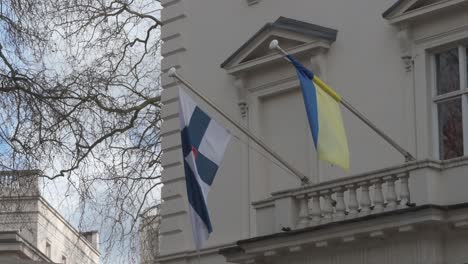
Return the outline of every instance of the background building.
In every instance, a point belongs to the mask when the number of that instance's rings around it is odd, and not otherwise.
[[[98,248],[99,240],[98,233],[94,231],[84,233],[80,233],[73,227],[49,204],[41,197],[38,184],[38,171],[8,171],[0,172],[0,263],[6,263],[12,259],[40,261],[47,263],[80,264],[98,264],[100,255]]]
[[[194,97],[210,115],[229,129],[234,135],[212,187],[208,202],[214,231],[201,255],[202,263],[285,263],[309,263],[312,258],[317,263],[467,263],[468,192],[466,192],[468,168],[468,107],[467,94],[468,0],[357,0],[353,1],[325,0],[320,1],[242,0],[162,0],[163,71],[175,66],[181,75],[238,121],[264,140],[312,181],[312,185],[304,186],[210,108]],[[350,147],[351,168],[348,173],[317,160],[309,131],[298,81],[293,68],[274,51],[267,49],[272,39],[278,39],[281,45],[324,80],[383,130],[415,156],[417,161],[405,163],[403,157],[349,112],[342,110]],[[160,263],[197,263],[190,226],[180,143],[176,82],[165,74],[163,78],[163,136],[163,159]]]
[[[153,208],[146,209],[142,216],[142,220],[139,227],[140,251],[140,264],[154,264],[159,254],[159,230],[161,218],[159,212],[160,208],[159,204]]]

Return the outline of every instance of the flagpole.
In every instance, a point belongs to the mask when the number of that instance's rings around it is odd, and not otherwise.
[[[406,162],[410,161],[414,161],[415,159],[412,154],[407,151],[397,143],[384,132],[375,125],[367,118],[349,103],[345,99],[341,98],[342,99],[338,100],[341,104],[373,130],[399,152],[404,156]],[[269,45],[270,49],[276,49],[286,56],[288,53],[283,49],[279,45],[278,40],[272,40]],[[333,97],[335,97],[335,94],[330,94],[330,91],[319,84],[318,86]],[[320,82],[324,83],[316,76],[315,77]],[[289,61],[286,57],[284,58]]]
[[[174,78],[178,80],[182,83],[195,94],[207,103],[211,107],[214,109],[238,129],[245,134],[258,145],[264,149],[268,153],[272,156],[301,180],[302,184],[304,185],[309,183],[309,178],[296,169],[289,163],[283,159],[283,158],[267,145],[260,139],[253,134],[248,129],[237,122],[227,114],[220,108],[208,98],[199,91],[194,89],[192,85],[178,74],[175,68],[171,68],[169,71],[169,76]]]

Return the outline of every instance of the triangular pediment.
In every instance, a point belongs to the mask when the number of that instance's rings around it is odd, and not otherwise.
[[[241,63],[250,61],[266,56],[277,53],[269,48],[269,43],[273,40],[278,40],[282,47],[288,49],[299,46],[305,44],[305,42],[303,41],[287,38],[275,35],[270,35],[268,38],[259,45],[254,48],[241,62]]]
[[[269,47],[270,42],[275,39],[278,40],[282,48],[293,54],[300,52],[304,52],[312,49],[323,48],[327,49],[336,39],[337,32],[336,30],[288,18],[281,17],[273,23],[269,23],[264,26],[222,63],[221,67],[225,69],[230,73],[242,71],[261,66],[281,58],[277,51],[271,50]]]
[[[416,19],[425,17],[428,15],[433,15],[438,12],[444,10],[462,5],[468,5],[468,0],[399,0],[396,2],[381,15],[392,23],[398,23],[417,20]]]

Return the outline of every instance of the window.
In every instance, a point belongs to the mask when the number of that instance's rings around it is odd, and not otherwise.
[[[51,244],[48,242],[46,242],[46,246],[45,253],[47,257],[51,258]]]
[[[434,102],[437,108],[436,114],[437,120],[437,126],[439,158],[443,160],[463,156],[468,153],[468,118],[468,87],[467,83],[468,65],[467,48],[463,46],[459,46],[434,54],[435,82]]]
[[[60,263],[64,264],[67,264],[67,260],[65,256],[62,256],[62,262]]]

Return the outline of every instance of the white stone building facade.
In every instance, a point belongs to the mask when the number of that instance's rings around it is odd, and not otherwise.
[[[200,253],[202,263],[285,263],[395,263],[468,263],[468,191],[468,94],[468,0],[357,0],[353,1],[259,0],[162,0],[163,71],[167,72],[171,67],[240,123],[263,140],[311,180],[311,185],[302,186],[298,180],[198,98],[194,98],[210,115],[229,129],[234,135],[212,187],[208,203],[214,231],[205,248]],[[317,160],[310,133],[295,71],[279,54],[268,49],[268,43],[274,39],[312,70],[391,137],[415,156],[416,161],[406,162],[402,156],[349,112],[342,110],[350,148],[351,168],[348,173]],[[160,263],[198,263],[192,240],[180,144],[177,93],[177,83],[165,73],[163,77],[163,180],[160,235]]]
[[[0,264],[13,258],[24,261],[41,261],[41,263],[84,264],[98,264],[100,258],[98,233],[94,231],[83,233],[79,232],[67,221],[41,196],[38,176],[40,172],[36,171],[1,171],[0,176]]]

